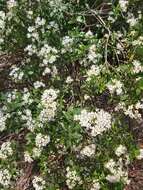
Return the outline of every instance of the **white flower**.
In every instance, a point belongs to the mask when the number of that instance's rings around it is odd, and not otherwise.
[[[134,60],[133,63],[133,72],[136,73],[143,72],[143,66],[141,64],[138,60]]]
[[[139,159],[139,160],[143,159],[143,149],[140,149],[139,156],[138,154],[137,159]]]
[[[5,12],[1,11],[0,12],[0,28],[2,31],[5,27],[5,22],[6,16]],[[0,40],[3,41],[3,39]]]
[[[75,186],[78,185],[82,184],[81,178],[78,176],[76,171],[75,170],[71,170],[68,166],[66,170],[67,171],[66,178],[67,178],[66,183],[69,189],[74,189]]]
[[[41,26],[45,25],[46,21],[44,18],[37,17],[35,21],[35,23],[37,26]]]
[[[51,73],[51,69],[47,67],[46,67],[43,73],[42,74],[44,77],[46,74],[50,74]]]
[[[40,81],[36,81],[35,83],[34,81],[34,85],[35,89],[37,89],[41,87],[45,87],[45,84],[44,83]]]
[[[84,96],[84,100],[86,100],[90,99],[90,96],[86,94]]]
[[[127,18],[127,23],[129,23],[131,27],[132,27],[137,24],[138,20],[135,18],[134,17],[132,14],[130,14],[128,20]]]
[[[0,131],[1,131],[5,130],[6,126],[7,115],[4,115],[3,111],[0,109]]]
[[[115,151],[115,153],[119,158],[122,154],[123,156],[127,151],[126,147],[122,145],[119,145]]]
[[[13,80],[22,80],[22,79],[24,75],[23,71],[19,70],[21,69],[19,68],[15,65],[14,65],[10,68],[12,69],[9,74],[10,78],[11,76]]]
[[[117,79],[113,79],[112,82],[109,83],[108,82],[107,87],[111,94],[115,93],[115,91],[117,95],[121,95],[123,93],[123,89],[121,88],[123,88],[123,84],[118,80]]]
[[[63,36],[62,43],[63,49],[62,47],[61,52],[62,54],[68,52],[72,52],[73,38],[68,37],[70,36],[65,36],[64,38]]]
[[[90,31],[86,32],[85,36],[88,37],[92,37],[93,35],[93,33],[89,30]]]
[[[56,100],[57,96],[57,91],[56,91],[53,89],[47,89],[49,90],[45,90],[42,95],[41,100],[43,105],[47,105],[47,104],[51,103]]]
[[[1,11],[0,12],[0,18],[4,20],[6,16],[5,12]]]
[[[43,108],[40,113],[39,116],[39,121],[43,123],[47,121],[53,120],[56,112],[57,106],[57,102],[55,101],[57,98],[57,93],[59,92],[52,89],[47,89],[49,90],[45,90],[42,95],[41,98],[41,102],[43,106]]]
[[[100,182],[99,184],[98,180],[94,180],[91,188],[89,189],[92,190],[100,190],[101,189]]]
[[[14,0],[8,0],[7,3],[8,9],[10,9],[16,6],[17,4],[18,3]]]
[[[35,158],[39,158],[41,154],[42,150],[41,147],[37,148],[38,147],[34,147],[32,151],[32,157]]]
[[[111,174],[109,174],[106,176],[106,180],[107,180],[111,183],[115,183],[121,181],[123,181],[124,184],[128,184],[129,183],[128,174],[127,167],[128,169],[129,159],[128,161],[129,157],[127,155],[126,160],[121,158],[119,158],[119,159],[116,163],[113,159],[109,160],[110,161],[105,164],[105,168],[107,168],[109,170]]]
[[[66,83],[69,84],[73,82],[73,80],[69,75],[66,80]]]
[[[28,32],[30,33],[34,31],[35,29],[35,27],[31,26],[28,27]]]
[[[81,152],[81,155],[90,157],[95,154],[95,150],[96,148],[95,144],[91,144],[86,146],[81,150],[80,154]]]
[[[108,175],[106,176],[106,180],[107,180],[111,183],[116,183],[120,181],[120,176],[116,175]]]
[[[129,105],[128,107],[123,109],[125,115],[129,115],[128,116],[135,119],[139,119],[140,121],[141,117],[141,113],[140,115],[138,108],[137,110],[136,108],[136,104],[134,108],[134,105]],[[138,104],[137,104],[138,107],[140,105]]]
[[[31,110],[27,109],[25,109],[25,112],[22,116],[22,120],[24,120],[26,122],[25,125],[29,130],[33,132],[35,128],[36,124],[35,120],[32,118],[32,114]]]
[[[97,52],[96,45],[94,44],[89,47],[89,51],[87,56],[89,60],[90,61],[94,63],[96,63],[101,57],[102,59],[102,55],[101,54]]]
[[[115,161],[112,159],[111,159],[105,164],[105,168],[106,168],[112,173],[116,172],[115,171],[115,169],[114,169],[116,165]]]
[[[106,112],[103,110],[99,110],[96,115],[96,118],[95,125],[92,129],[91,134],[92,136],[96,136],[103,133],[105,131],[111,128],[111,115],[107,112]]]
[[[102,67],[97,65],[92,65],[91,67],[87,72],[87,77],[88,75],[87,81],[91,80],[91,77],[94,76],[98,76],[100,74]]]
[[[34,176],[34,179],[32,181],[33,186],[35,190],[43,190],[45,188],[45,184],[46,184],[45,180],[42,180],[44,179],[39,176]]]
[[[57,103],[56,102],[52,102],[42,110],[39,115],[39,121],[43,123],[47,122],[45,121],[49,121],[53,120],[56,112],[57,107]]]
[[[40,147],[38,148],[46,146],[50,141],[50,137],[48,135],[44,135],[40,133],[38,134],[37,135],[35,141],[37,147]]]
[[[52,67],[52,73],[51,71],[52,77],[55,77],[58,73],[57,67],[54,65]]]
[[[68,36],[65,36],[64,38],[63,36],[62,45],[66,47],[66,46],[70,46],[73,42],[73,39]]]
[[[138,109],[143,109],[143,107],[142,102],[139,102],[139,101],[134,105],[129,105],[127,108],[124,102],[120,102],[115,109],[116,111],[123,110],[125,115],[127,115],[132,118],[135,119],[141,120],[141,115]]]
[[[5,187],[9,186],[10,184],[11,176],[10,172],[6,169],[1,169],[0,172],[0,184]]]
[[[143,109],[143,103],[142,103],[138,101],[135,105],[135,108],[138,109]]]
[[[129,0],[119,0],[119,4],[123,12],[126,12],[127,11],[128,1]]]
[[[103,133],[105,131],[111,128],[111,115],[107,112],[101,109],[102,110],[98,110],[95,112],[87,112],[86,110],[82,110],[80,115],[76,115],[74,116],[74,120],[79,121],[79,122],[81,126],[86,128],[87,131],[91,131],[91,136],[95,136],[94,137],[98,135]]]
[[[80,115],[75,115],[74,118],[75,121],[79,121],[79,124],[83,127],[88,128],[86,129],[90,129],[92,124],[92,120],[96,118],[96,114],[93,112],[89,112],[86,110],[82,110]]]
[[[94,44],[91,46],[90,46],[88,55],[88,59],[93,62],[95,62],[96,58],[97,58],[96,47]]]
[[[44,45],[40,50],[38,53],[38,56],[43,59],[43,60],[44,65],[47,65],[49,63],[54,63],[56,60],[58,56],[57,54],[58,52],[56,48],[52,47],[47,44],[44,44]]]
[[[48,61],[50,62],[48,63],[54,63],[56,60],[57,56],[56,55],[52,55],[50,56]]]
[[[24,154],[24,158],[25,162],[31,163],[32,161],[33,163],[33,160],[28,152],[26,151]]]
[[[23,98],[22,96],[23,104],[31,104],[33,101],[32,97],[31,99],[30,96],[30,92],[26,89],[24,89]]]
[[[1,146],[0,153],[0,157],[1,159],[5,159],[13,154],[13,151],[11,146],[11,142],[4,142]]]

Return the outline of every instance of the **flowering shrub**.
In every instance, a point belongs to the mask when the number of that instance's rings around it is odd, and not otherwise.
[[[130,182],[128,171],[129,164],[135,159],[143,159],[143,149],[139,149],[135,143],[134,128],[141,125],[143,112],[143,47],[143,0],[110,0],[106,1],[98,0],[36,0],[32,1],[24,0],[0,0],[0,61],[0,71],[1,77],[6,79],[0,83],[0,158],[0,190],[15,190],[64,190],[68,189],[81,190],[123,190]]]

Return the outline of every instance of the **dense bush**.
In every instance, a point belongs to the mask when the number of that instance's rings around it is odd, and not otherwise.
[[[1,146],[0,153],[0,190],[18,189],[39,190],[64,190],[68,189],[81,190],[123,190],[126,185],[130,183],[128,175],[128,166],[135,158],[143,159],[143,151],[136,146],[133,129],[139,126],[142,121],[143,97],[143,19],[142,13],[143,7],[143,0],[133,0],[38,0],[0,0],[0,60],[1,86],[3,86],[0,92],[0,142]],[[5,77],[4,82],[1,77]]]

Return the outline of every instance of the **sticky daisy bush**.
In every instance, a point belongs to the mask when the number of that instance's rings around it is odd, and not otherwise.
[[[71,190],[123,190],[130,182],[128,170],[134,159],[143,159],[143,149],[139,149],[135,142],[134,129],[141,125],[143,112],[143,47],[143,0],[137,0],[44,0],[0,0],[0,73],[1,77],[0,90],[0,190],[7,190]]]

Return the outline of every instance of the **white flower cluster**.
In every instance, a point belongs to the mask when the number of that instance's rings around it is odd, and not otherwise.
[[[6,16],[5,12],[1,11],[0,12],[0,43],[1,45],[4,41],[3,37],[4,33],[3,35],[5,27],[5,22]],[[0,46],[0,48],[1,48],[1,47]]]
[[[41,100],[42,103],[45,107],[45,105],[49,105],[51,103],[56,100],[57,96],[57,91],[56,91],[53,89],[47,89],[49,90],[45,90],[42,95]]]
[[[90,38],[94,36],[91,30],[88,30],[85,35],[85,37]]]
[[[117,95],[121,95],[123,92],[123,84],[119,81],[120,80],[114,79],[109,83],[108,82],[107,87],[111,94],[116,93]]]
[[[7,95],[7,100],[9,103],[15,100],[17,96],[17,90],[13,90],[12,92],[8,92]]]
[[[95,150],[96,148],[95,144],[91,144],[86,146],[80,151],[80,153],[83,157],[84,156],[90,157],[94,155],[95,154]]]
[[[39,53],[38,52],[36,46],[33,44],[29,44],[31,45],[27,45],[25,49],[23,50],[28,53],[29,56],[33,56],[31,55]]]
[[[66,176],[67,180],[66,178],[66,183],[69,189],[75,189],[73,188],[77,185],[81,185],[82,183],[81,178],[78,176],[76,171],[75,170],[71,170],[68,166],[66,169],[67,173]]]
[[[18,3],[14,0],[8,0],[7,3],[8,9],[10,9],[16,6],[17,4]]]
[[[90,81],[92,76],[98,76],[101,72],[101,71],[103,68],[103,66],[99,65],[101,66],[96,65],[92,65],[91,67],[87,72],[87,77],[88,75],[87,81]]]
[[[0,169],[0,184],[5,187],[8,187],[10,184],[11,176],[10,172],[6,169]]]
[[[21,69],[19,68],[15,65],[10,68],[12,69],[11,72],[9,74],[10,77],[12,77],[12,79],[16,81],[21,80],[22,80],[22,79],[24,75],[23,71],[19,70]]]
[[[27,151],[24,152],[24,158],[25,162],[30,162],[28,163],[34,162],[32,161],[36,158],[39,158],[42,152],[44,146],[45,147],[50,141],[50,136],[41,134],[42,133],[38,133],[36,136],[35,140],[36,148],[35,146],[32,150],[32,153],[30,153]]]
[[[38,41],[39,40],[39,36],[38,32],[37,32],[35,27],[31,26],[29,26],[28,29],[27,38],[31,38],[33,42],[36,40]]]
[[[24,110],[25,112],[26,113],[22,114],[22,120],[26,122],[25,125],[29,130],[33,132],[35,128],[36,124],[35,120],[32,118],[32,114],[30,109],[26,109]]]
[[[36,81],[35,83],[34,81],[34,88],[37,89],[43,87],[45,87],[45,84],[44,83],[40,81]]]
[[[32,42],[35,42],[36,40],[39,41],[39,35],[37,31],[38,28],[40,31],[39,27],[44,26],[46,22],[46,20],[45,19],[38,16],[35,20],[35,26],[29,26],[28,29],[27,37],[30,38],[31,38]],[[45,31],[41,29],[42,34],[43,32]]]
[[[119,43],[118,42],[116,46],[117,50],[117,54],[119,54],[124,51],[124,47]]]
[[[58,52],[56,48],[52,47],[47,44],[44,44],[44,45],[40,50],[38,54],[39,57],[43,59],[43,66],[46,65],[48,65],[48,63],[54,63],[56,60],[58,56],[58,54],[57,56]]]
[[[39,158],[41,154],[42,150],[42,147],[38,148],[40,147],[34,147],[32,151],[32,156],[35,160],[35,158]]]
[[[12,155],[13,153],[12,147],[11,146],[11,142],[4,142],[1,146],[0,153],[0,157],[1,159],[5,159]]]
[[[90,190],[100,190],[101,188],[101,186],[99,182],[97,181],[99,180],[93,180],[92,187],[91,186]]]
[[[63,0],[48,0],[49,4],[50,7],[52,11],[51,10],[50,16],[52,16],[56,14],[56,12],[59,16],[60,12],[61,12],[66,9],[66,3],[63,2]]]
[[[23,103],[24,105],[28,104],[29,106],[33,101],[34,100],[30,97],[30,93],[27,88],[24,88],[23,97],[22,96]]]
[[[102,110],[98,110],[95,112],[89,112],[86,110],[82,110],[80,115],[75,115],[74,119],[75,121],[79,121],[80,125],[86,129],[88,131],[90,131],[91,135],[92,136],[94,137],[98,135],[104,133],[102,132],[106,131],[111,128],[111,115],[107,112],[101,109]]]
[[[26,162],[30,163],[34,161],[35,159],[40,157],[42,151],[42,147],[35,147],[32,149],[32,153],[31,154],[27,151],[24,152],[24,158],[25,162]]]
[[[32,161],[33,163],[33,160],[28,151],[25,151],[24,154],[24,158],[25,162],[31,163]]]
[[[54,119],[55,114],[57,107],[57,102],[54,100],[56,100],[58,91],[56,91],[52,89],[47,89],[49,90],[45,90],[42,95],[41,100],[42,106],[44,107],[42,111],[41,111],[39,116],[39,120],[43,123],[46,121],[50,121],[50,120]]]
[[[93,45],[91,45],[89,49],[88,56],[89,61],[94,62],[92,63],[96,63],[101,57],[101,53],[100,55],[96,50],[96,47],[94,43]]]
[[[5,130],[6,126],[6,121],[8,117],[7,113],[5,116],[2,110],[1,108],[0,110],[0,131],[1,131]]]
[[[122,9],[123,12],[126,12],[127,10],[128,2],[129,4],[128,0],[119,0],[119,4],[121,9]]]
[[[115,153],[118,157],[118,161],[115,162],[113,159],[111,159],[105,164],[105,168],[109,170],[111,174],[107,175],[106,178],[109,182],[114,183],[122,181],[125,184],[129,184],[130,180],[128,178],[128,171],[127,169],[130,162],[129,160],[129,156],[128,156],[126,147],[122,145],[119,145],[115,151]]]
[[[143,100],[140,101],[139,101],[134,105],[129,105],[127,108],[126,105],[124,102],[121,102],[116,106],[115,111],[118,111],[123,110],[124,114],[130,117],[131,118],[139,120],[141,119],[141,113],[138,111],[141,109],[143,109],[143,102],[142,104]]]
[[[142,46],[143,44],[143,36],[139,36],[137,39],[132,42],[132,45],[135,46]]]
[[[35,22],[36,28],[40,26],[41,26],[45,25],[46,21],[45,19],[38,16],[35,20]]]
[[[119,157],[126,154],[127,150],[127,148],[125,146],[121,145],[119,145],[115,151],[115,154]]]
[[[45,180],[42,180],[44,179],[39,176],[34,176],[34,179],[32,181],[33,186],[35,190],[43,190],[45,188],[45,184],[46,184]]]
[[[67,84],[71,84],[73,81],[74,80],[70,77],[72,76],[68,76],[66,80],[66,81]]]
[[[45,147],[50,141],[50,137],[48,135],[44,135],[40,133],[38,133],[35,140],[36,144],[36,145],[38,148]]]
[[[138,60],[134,60],[133,63],[133,73],[136,73],[143,72],[143,67],[139,61]]]
[[[73,51],[72,47],[73,43],[73,38],[69,37],[70,36],[67,36],[63,37],[62,41],[62,45],[63,47],[61,51],[63,52],[61,53],[66,53],[68,50],[68,52],[72,52]]]
[[[137,157],[138,161],[139,160],[143,159],[143,149],[142,147],[139,151],[139,155]]]
[[[128,14],[127,24],[128,22],[130,26],[131,27],[132,27],[136,25],[138,21],[139,20],[135,18],[133,14],[129,13],[131,14]]]
[[[47,65],[42,74],[44,76],[51,73],[51,70]]]
[[[5,22],[6,16],[5,12],[1,11],[0,12],[0,29],[3,29],[5,26]]]
[[[30,163],[34,161],[34,159],[40,157],[41,153],[42,153],[43,147],[45,147],[50,141],[50,136],[39,133],[36,135],[35,141],[36,147],[33,148],[31,153],[30,153],[27,151],[24,152],[24,158],[25,162],[26,162]]]
[[[110,182],[111,183],[116,183],[122,181],[125,183],[123,184],[129,184],[130,180],[128,178],[128,170],[127,172],[124,168],[123,170],[123,164],[118,162],[119,163],[117,163],[112,160],[109,161],[114,163],[107,163],[108,164],[110,165],[110,167],[110,169],[107,165],[106,167],[110,172],[112,174],[110,174],[106,176],[106,180]],[[113,164],[111,165],[110,164]]]

